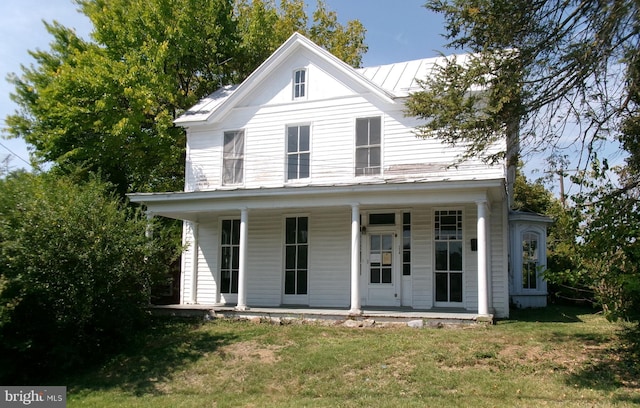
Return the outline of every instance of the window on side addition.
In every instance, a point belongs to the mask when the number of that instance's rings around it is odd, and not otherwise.
[[[306,94],[307,74],[306,69],[299,69],[294,71],[293,80],[293,99],[302,99],[306,98]]]
[[[522,240],[523,249],[522,256],[523,260],[522,271],[522,284],[523,289],[537,289],[538,283],[539,249],[539,239],[538,234],[533,232],[524,232]]]

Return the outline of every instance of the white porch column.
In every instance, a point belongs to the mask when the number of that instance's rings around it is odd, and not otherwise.
[[[361,314],[360,293],[360,219],[359,204],[352,204],[351,235],[351,297],[351,303],[350,314]]]
[[[241,311],[249,309],[246,302],[246,275],[247,253],[248,218],[248,208],[241,208],[240,233],[239,263],[238,284],[238,293],[236,310],[240,310]]]
[[[149,239],[153,238],[153,221],[154,215],[152,211],[147,210],[146,213],[146,221],[145,236],[148,240]]]
[[[193,246],[192,253],[192,266],[191,271],[192,275],[191,284],[191,289],[190,304],[197,304],[198,275],[199,253],[199,230],[198,223],[192,220],[191,225],[191,229],[193,237],[192,246]]]
[[[487,212],[488,208],[485,200],[475,202],[477,205],[477,241],[478,275],[478,314],[482,316],[488,316],[488,295],[487,248],[487,231],[486,226]]]

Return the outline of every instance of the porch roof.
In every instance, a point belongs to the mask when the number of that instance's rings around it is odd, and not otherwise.
[[[362,207],[402,206],[404,207],[423,204],[445,205],[502,200],[504,193],[504,179],[495,179],[464,181],[442,181],[426,183],[411,182],[405,183],[391,183],[385,182],[366,184],[332,185],[320,186],[290,186],[271,188],[231,188],[202,191],[177,192],[139,193],[128,194],[130,201],[144,205],[155,215],[184,220],[197,221],[203,217],[215,213],[234,212],[244,208],[249,210],[336,207],[342,207],[358,204]]]

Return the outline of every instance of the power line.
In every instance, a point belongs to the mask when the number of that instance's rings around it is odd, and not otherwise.
[[[31,163],[23,158],[19,155],[14,152],[1,142],[0,141],[0,146],[7,150],[8,152],[22,161],[28,165],[31,166]]]

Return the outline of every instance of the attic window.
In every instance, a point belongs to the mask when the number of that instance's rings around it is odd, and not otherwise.
[[[299,69],[294,71],[293,80],[293,99],[302,99],[306,97],[306,84],[307,80],[306,69]]]

